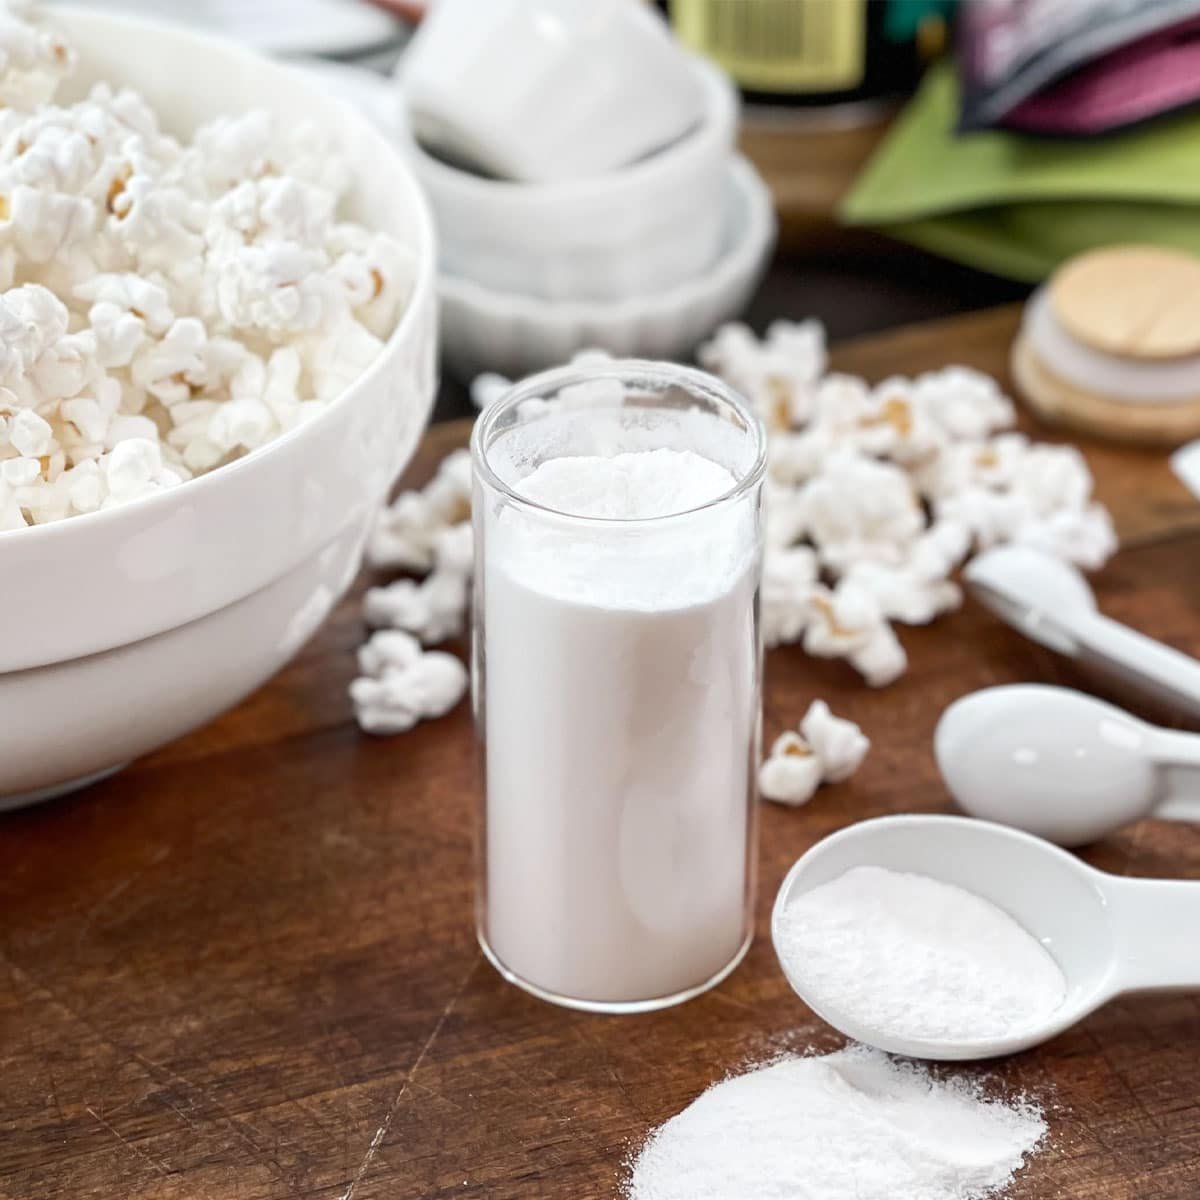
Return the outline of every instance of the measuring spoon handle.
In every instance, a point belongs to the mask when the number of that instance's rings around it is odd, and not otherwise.
[[[1149,815],[1156,819],[1192,823],[1200,823],[1200,795],[1193,786],[1192,792],[1173,791],[1157,804]]]
[[[1105,879],[1104,888],[1112,916],[1116,951],[1114,989],[1117,993],[1200,989],[1200,882],[1132,879],[1110,876]]]
[[[1200,734],[1155,728],[1149,731],[1145,743],[1145,751],[1162,771],[1157,803],[1148,815],[1160,819],[1188,822],[1200,822]]]
[[[1194,717],[1200,718],[1200,662],[1189,656],[1097,612],[1077,615],[1071,620],[1072,630],[1081,649],[1102,660],[1121,677],[1185,710]]]

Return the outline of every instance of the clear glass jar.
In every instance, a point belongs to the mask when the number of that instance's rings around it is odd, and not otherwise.
[[[755,776],[760,740],[761,646],[758,618],[766,434],[735,392],[701,372],[667,364],[609,360],[548,372],[519,383],[478,419],[472,439],[476,560],[473,651],[476,719],[483,745],[484,782],[479,824],[477,930],[484,953],[506,978],[543,999],[587,1010],[629,1013],[673,1005],[716,984],[736,967],[752,940],[756,852]],[[521,482],[547,460],[665,449],[693,452],[727,469],[730,487],[688,511],[637,519],[583,516],[545,506],[520,494]]]

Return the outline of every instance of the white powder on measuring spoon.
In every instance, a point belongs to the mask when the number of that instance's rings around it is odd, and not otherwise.
[[[856,1046],[823,1057],[793,1058],[719,1083],[654,1133],[632,1165],[626,1189],[627,1200],[984,1200],[1004,1188],[1047,1132],[1046,1122],[1035,1105],[986,1098],[979,1086],[959,1078],[939,1079],[919,1065],[896,1061],[877,1051]]]
[[[776,941],[790,976],[803,981],[805,993],[815,1006],[872,1030],[900,1037],[970,1041],[1007,1035],[1043,1021],[1061,1005],[1067,987],[1060,967],[1042,945],[1009,915],[991,903],[963,889],[923,876],[864,865],[850,870],[832,882],[795,896],[785,909]]]

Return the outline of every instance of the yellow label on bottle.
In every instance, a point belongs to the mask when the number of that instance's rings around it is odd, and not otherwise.
[[[744,88],[751,91],[794,94],[851,90],[864,80],[866,0],[670,0],[671,21],[681,41],[717,62]]]

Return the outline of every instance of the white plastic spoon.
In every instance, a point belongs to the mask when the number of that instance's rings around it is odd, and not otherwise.
[[[1099,613],[1090,587],[1078,569],[1052,556],[1023,546],[1005,546],[983,553],[968,563],[963,576],[974,595],[997,616],[1035,641],[1059,653],[1088,662],[1200,719],[1200,662]]]
[[[1169,460],[1175,474],[1196,498],[1200,498],[1200,441],[1192,441],[1176,449]]]
[[[819,842],[792,867],[779,890],[772,917],[772,938],[784,972],[794,990],[822,1019],[849,1037],[895,1054],[934,1060],[978,1059],[1016,1053],[1055,1037],[1110,1000],[1131,992],[1200,990],[1200,883],[1120,878],[1090,868],[1065,851],[1022,832],[970,818],[950,816],[896,816],[860,822]],[[815,1001],[806,988],[802,962],[789,962],[780,952],[782,915],[792,897],[832,881],[853,868],[868,865],[924,875],[967,890],[1005,910],[1054,956],[1068,985],[1063,1002],[1044,1022],[998,1037],[970,1040],[897,1037],[886,1029],[870,1028]]]
[[[1065,846],[1084,845],[1146,816],[1200,822],[1200,735],[1163,730],[1083,693],[1050,686],[1023,684],[988,688],[963,697],[945,710],[935,731],[934,748],[939,769],[955,801],[970,815],[1019,828]]]

